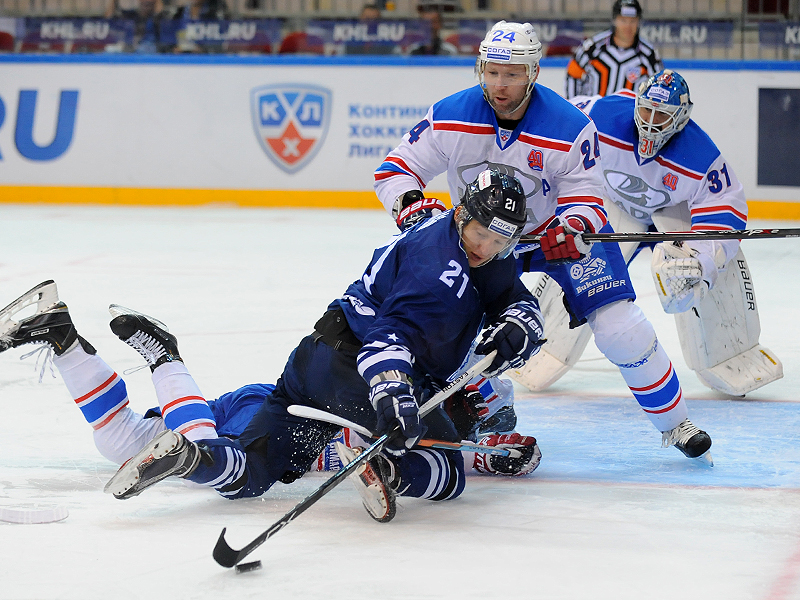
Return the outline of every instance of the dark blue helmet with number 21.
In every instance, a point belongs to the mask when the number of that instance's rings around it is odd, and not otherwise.
[[[461,210],[457,213],[456,221],[460,232],[467,223],[473,219],[491,231],[508,239],[508,245],[495,257],[501,259],[507,257],[518,242],[523,232],[526,222],[526,202],[524,192],[518,179],[494,169],[488,169],[481,172],[475,180],[468,185],[461,201]]]

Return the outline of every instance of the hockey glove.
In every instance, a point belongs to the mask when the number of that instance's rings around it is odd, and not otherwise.
[[[420,418],[418,406],[409,382],[390,378],[395,376],[394,372],[384,372],[372,379],[370,393],[370,400],[377,413],[377,432],[381,434],[387,433],[396,426],[400,427],[403,436],[385,445],[385,450],[395,456],[401,456],[423,436],[427,428]],[[402,377],[401,373],[395,375]]]
[[[445,411],[453,423],[461,439],[473,439],[482,418],[488,414],[490,408],[476,385],[468,385],[446,399],[443,405]]]
[[[718,263],[724,264],[724,252],[720,246],[714,258],[711,254],[712,248],[708,248],[709,252],[703,252],[686,244],[667,243],[661,242],[654,247],[651,268],[659,299],[665,312],[671,314],[684,312],[697,305],[714,285],[718,276]]]
[[[542,340],[543,332],[543,318],[536,300],[518,302],[508,307],[500,316],[500,321],[483,332],[474,350],[475,354],[485,355],[496,349],[497,355],[491,364],[482,374],[488,378],[495,377],[510,368],[520,368],[539,348],[546,340]]]
[[[405,231],[420,222],[447,210],[443,202],[435,198],[424,198],[422,192],[418,190],[412,190],[399,197],[397,201],[398,214],[396,218],[396,224],[401,231]]]
[[[473,467],[480,473],[496,474],[508,476],[520,476],[533,472],[538,466],[541,459],[541,453],[535,438],[531,436],[523,436],[518,433],[486,436],[479,441],[480,445],[518,450],[522,455],[515,458],[508,456],[502,456],[476,453]]]
[[[540,241],[541,248],[548,263],[557,264],[572,262],[580,259],[590,252],[591,242],[584,242],[583,233],[594,233],[591,223],[582,216],[572,216],[564,215],[554,219],[549,225]]]

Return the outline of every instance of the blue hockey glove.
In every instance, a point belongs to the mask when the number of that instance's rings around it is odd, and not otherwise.
[[[496,349],[497,354],[494,360],[483,374],[487,378],[495,377],[510,368],[519,368],[533,355],[546,340],[542,340],[543,332],[543,318],[537,302],[534,300],[518,302],[508,307],[500,316],[499,322],[489,328],[482,333],[479,342],[475,348],[475,354],[485,355]]]
[[[400,210],[396,219],[396,224],[401,231],[405,231],[420,222],[426,219],[439,214],[447,210],[443,202],[435,198],[425,198],[420,190],[413,190],[406,193],[398,199]]]
[[[427,428],[420,418],[418,406],[409,382],[386,378],[387,372],[373,378],[370,393],[370,400],[377,413],[377,432],[383,434],[389,432],[398,424],[403,436],[387,444],[384,449],[394,456],[402,456],[409,448],[413,447],[424,434]]]
[[[540,245],[548,263],[555,264],[572,262],[581,259],[590,251],[591,245],[583,240],[583,233],[594,233],[591,223],[582,216],[571,216],[564,215],[555,218],[549,225],[544,235],[540,240]]]

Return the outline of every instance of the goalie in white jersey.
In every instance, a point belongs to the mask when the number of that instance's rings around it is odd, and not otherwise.
[[[616,231],[721,231],[745,229],[748,211],[744,190],[733,169],[707,134],[690,117],[692,106],[688,85],[680,74],[664,69],[643,83],[637,95],[626,90],[604,98],[599,96],[575,98],[571,101],[591,117],[598,129],[609,220]],[[752,278],[738,239],[719,241],[689,241],[682,243],[659,243],[653,248],[652,269],[657,294],[666,313],[674,314],[685,360],[705,385],[729,395],[742,396],[782,377],[782,364],[772,352],[759,344],[760,325]],[[542,305],[548,325],[546,337],[559,340],[557,345],[545,345],[542,354],[519,371],[515,378],[536,392],[546,388],[578,360],[592,334],[587,327],[569,330],[557,288],[551,280],[540,282]],[[642,248],[636,243],[621,244],[625,259],[630,261]],[[557,372],[543,372],[541,363],[555,359],[562,364]]]
[[[522,183],[527,205],[526,233],[546,233],[541,244],[517,248],[518,270],[545,272],[560,284],[576,320],[588,320],[599,349],[616,365],[646,415],[661,433],[663,446],[674,445],[690,458],[709,458],[710,436],[690,423],[678,378],[650,323],[633,301],[635,294],[618,244],[587,244],[583,239],[583,232],[611,231],[602,203],[603,183],[598,133],[591,120],[552,90],[536,84],[542,47],[531,24],[500,22],[489,31],[481,44],[475,72],[480,84],[438,101],[375,171],[375,187],[378,197],[403,231],[445,207],[440,201],[423,197],[422,189],[437,175],[446,171],[451,197],[456,202],[475,175],[488,167],[514,176]]]

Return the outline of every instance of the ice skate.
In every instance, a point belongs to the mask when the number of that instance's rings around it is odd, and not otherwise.
[[[497,412],[478,423],[477,436],[478,439],[485,436],[493,434],[506,434],[514,432],[517,422],[517,417],[513,405],[507,405],[500,408]]]
[[[66,305],[59,301],[56,284],[50,280],[42,283],[27,292],[0,311],[0,352],[27,344],[46,344],[55,354],[59,356],[72,346],[78,338],[76,330],[72,322]],[[36,304],[33,314],[27,309]],[[30,314],[26,317],[21,317],[20,314]]]
[[[691,423],[690,419],[686,419],[673,429],[662,433],[662,447],[668,447],[673,445],[689,458],[698,459],[713,467],[713,460],[710,453],[710,448],[712,444],[711,438],[705,431],[701,430]]]
[[[350,478],[362,498],[364,506],[372,518],[380,522],[390,522],[396,514],[396,494],[391,485],[394,479],[394,466],[389,459],[379,454],[360,466]],[[350,463],[362,453],[363,449],[359,447],[350,448],[336,441],[335,448],[344,466]]]
[[[157,436],[132,458],[125,462],[104,487],[104,492],[113,494],[117,499],[126,499],[137,495],[149,487],[169,476],[185,477],[192,473],[200,461],[201,451],[195,443],[188,440],[180,434],[171,430],[166,430]]]
[[[151,371],[165,362],[182,361],[178,352],[176,337],[169,333],[167,326],[158,320],[143,314],[116,304],[109,305],[109,311],[113,318],[110,324],[111,331],[141,355],[150,367]]]

